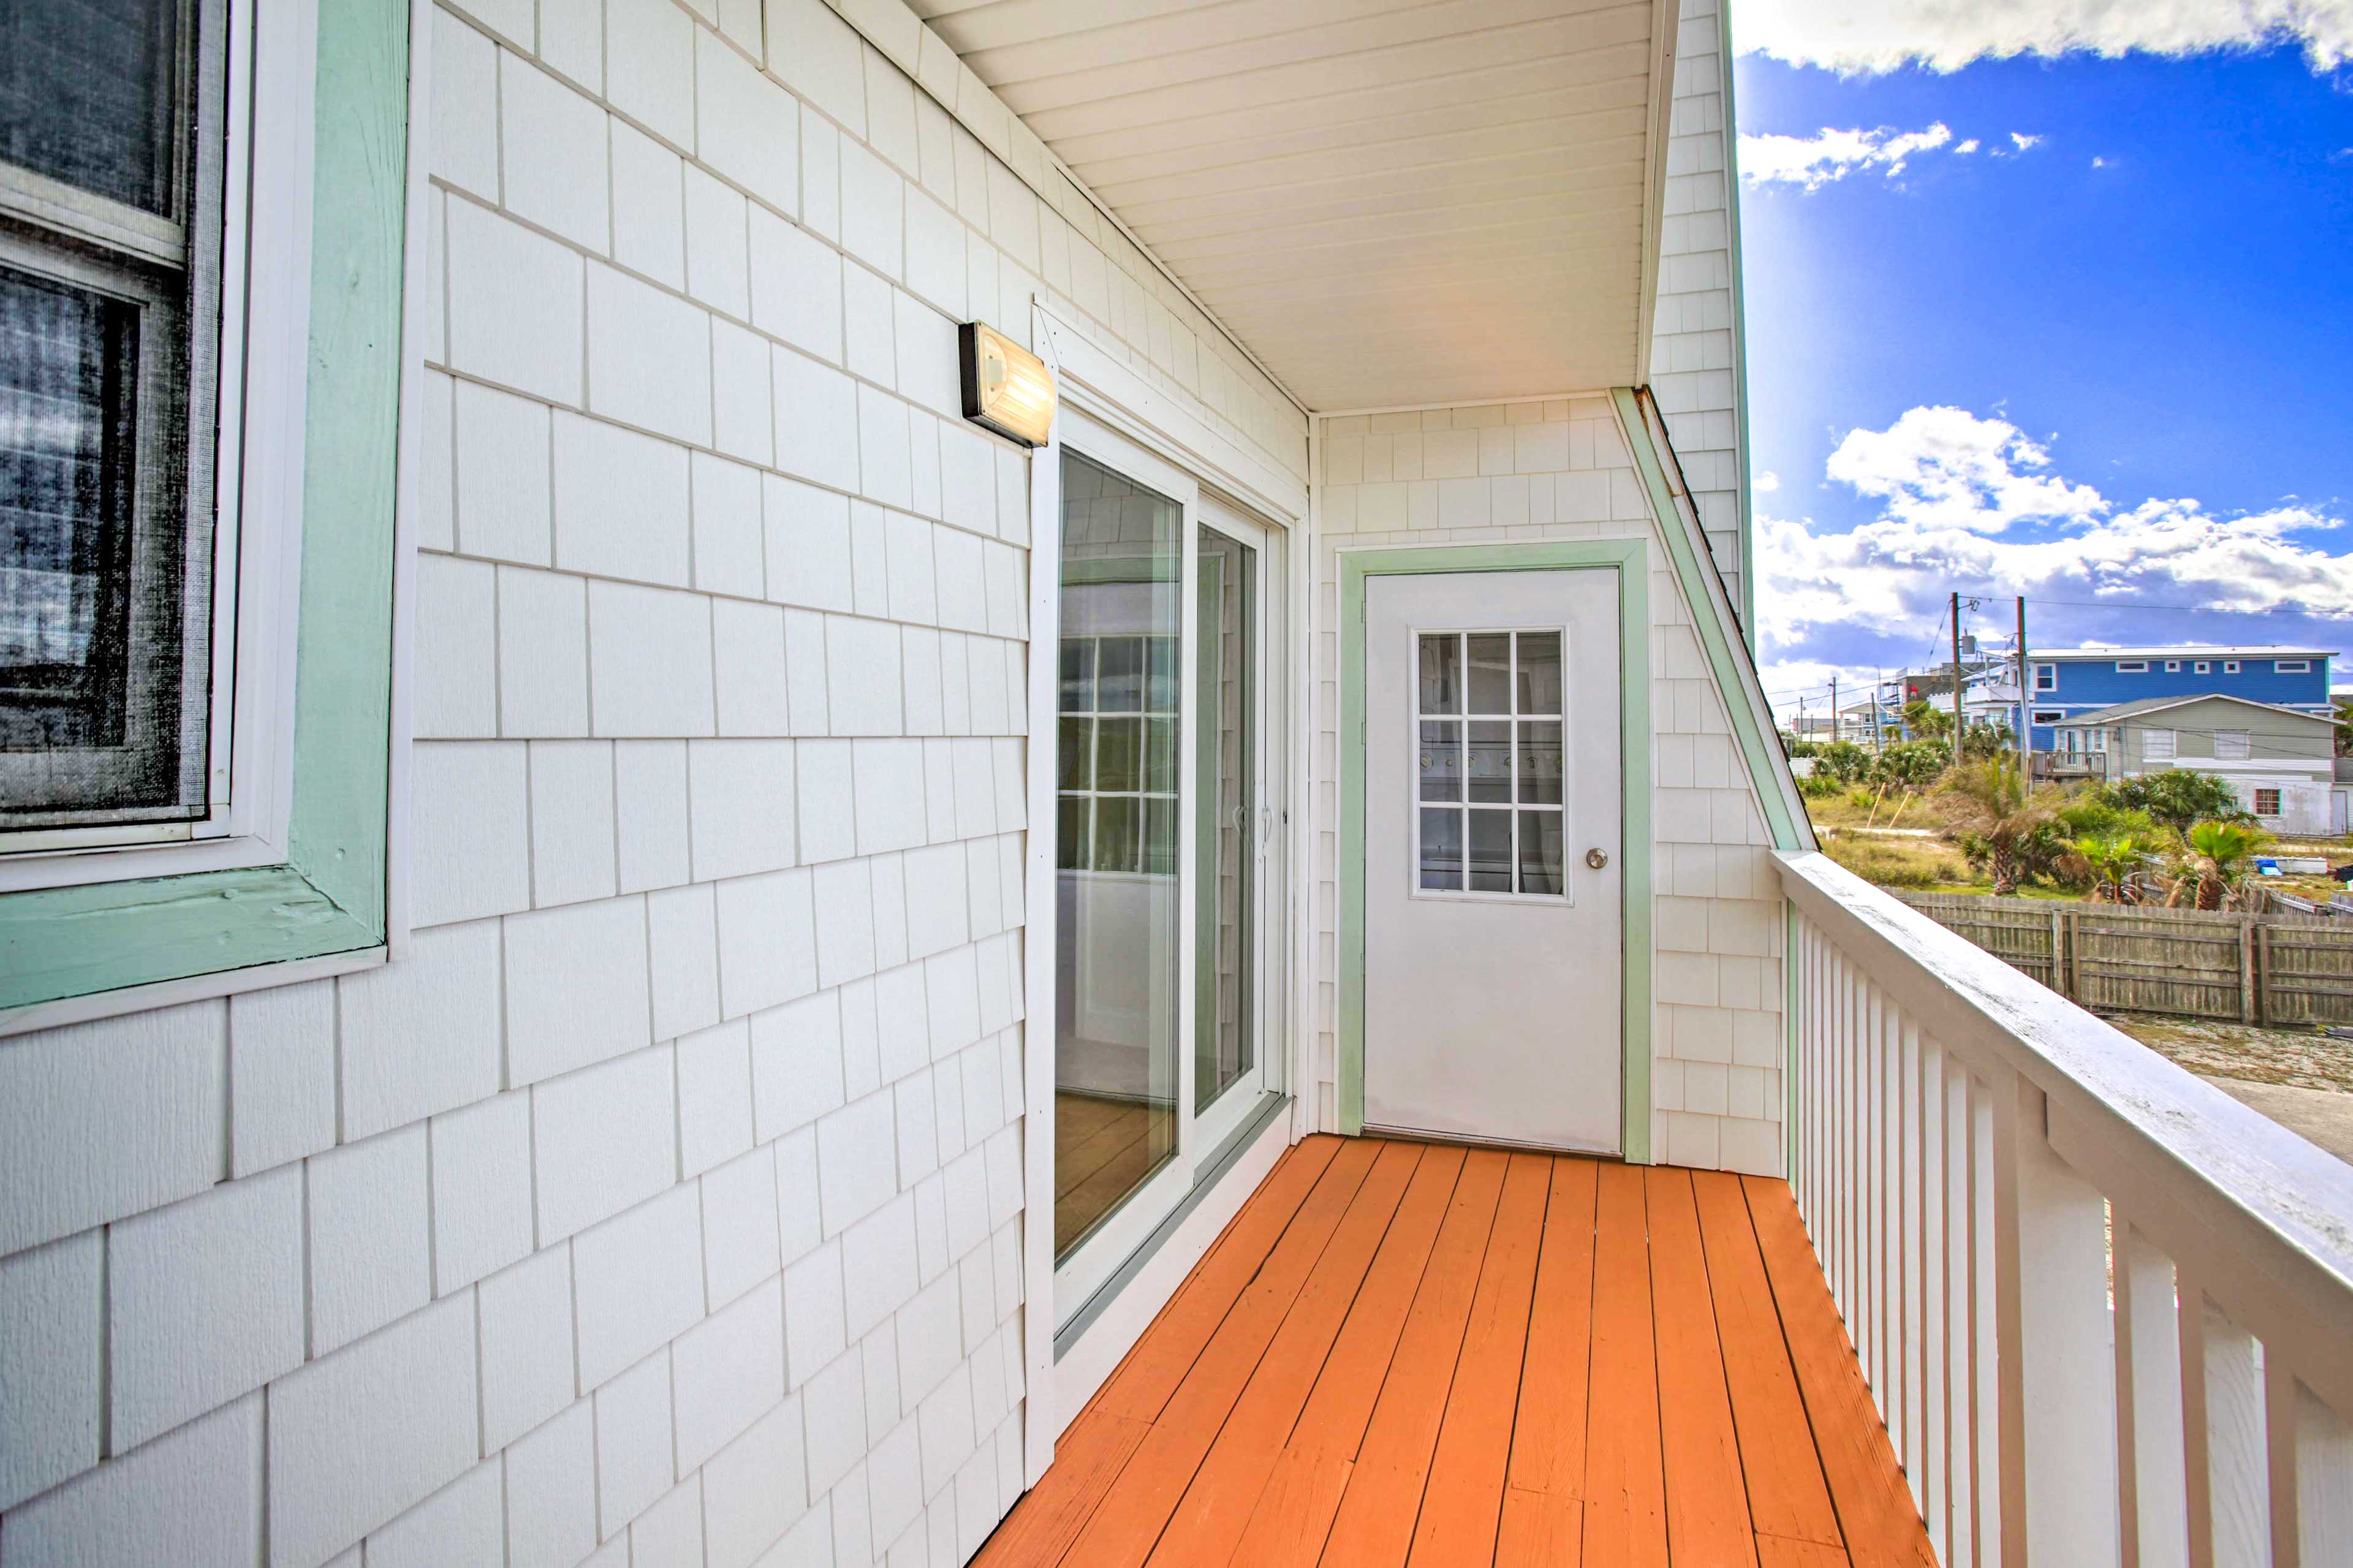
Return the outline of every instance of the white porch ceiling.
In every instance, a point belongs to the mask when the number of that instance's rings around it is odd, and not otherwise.
[[[914,9],[1218,318],[1311,408],[1328,410],[1477,400],[1632,384],[1643,379],[1674,9],[1669,0],[911,0]]]

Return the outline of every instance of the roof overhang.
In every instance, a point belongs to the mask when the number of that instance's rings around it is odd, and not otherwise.
[[[1144,247],[1303,405],[1319,411],[1478,401],[1637,384],[1647,379],[1675,48],[1675,0],[913,0],[914,8]]]

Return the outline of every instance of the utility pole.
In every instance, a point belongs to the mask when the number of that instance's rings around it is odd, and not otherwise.
[[[1950,595],[1949,610],[1954,689],[1953,701],[1954,724],[1951,757],[1957,766],[1962,760],[1965,716],[1961,656],[1960,596],[1956,591]]]
[[[2018,715],[2019,722],[2014,742],[2021,776],[2031,778],[2032,744],[2031,741],[2030,666],[2026,630],[2027,601],[2024,595],[2017,597],[2016,616]]]
[[[1885,683],[1883,669],[1877,669],[1871,699],[1871,723],[1875,754],[1883,754],[1884,748],[1882,715],[1882,703]]]
[[[1831,741],[1834,744],[1842,739],[1837,676],[1832,675],[1830,685],[1830,701]]]

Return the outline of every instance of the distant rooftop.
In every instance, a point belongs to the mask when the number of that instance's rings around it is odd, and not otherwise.
[[[2258,701],[2225,693],[2206,693],[2178,697],[2144,699],[2106,707],[2092,712],[2070,715],[2063,723],[2063,727],[2094,728],[2148,714],[2207,701],[2222,701],[2315,724],[2330,724],[2329,717]]]
[[[2337,650],[2306,647],[2276,646],[2175,645],[2168,646],[2117,646],[2094,645],[2068,648],[2035,649],[2029,656],[2033,660],[2050,662],[2089,659],[2139,658],[2334,658]]]

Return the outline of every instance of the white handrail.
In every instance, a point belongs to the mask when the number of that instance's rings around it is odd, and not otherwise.
[[[1776,855],[1790,906],[1794,1051],[1793,1187],[1934,1541],[1946,1563],[2353,1563],[2353,1171],[1816,853]]]

